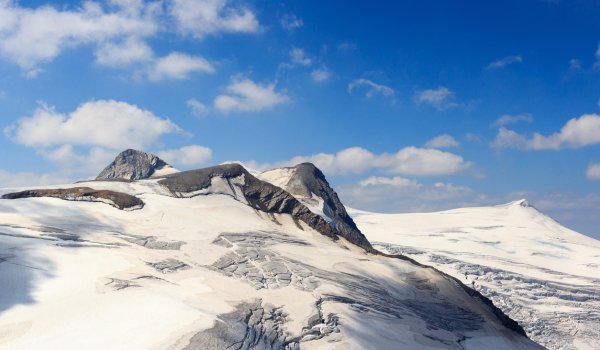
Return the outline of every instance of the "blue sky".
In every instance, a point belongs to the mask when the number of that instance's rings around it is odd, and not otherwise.
[[[360,209],[394,212],[441,210],[459,206],[496,204],[523,198],[566,225],[594,237],[600,237],[600,70],[600,1],[416,1],[358,2],[190,0],[61,2],[0,0],[0,119],[3,132],[0,139],[0,186],[55,184],[93,176],[121,150],[130,146],[157,153],[182,170],[236,159],[260,170],[310,160],[322,168],[345,202]]]

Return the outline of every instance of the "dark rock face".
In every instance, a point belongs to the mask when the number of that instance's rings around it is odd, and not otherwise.
[[[129,149],[120,153],[111,164],[106,167],[97,177],[96,180],[110,180],[114,179],[131,180],[147,179],[153,175],[156,171],[168,166],[170,166],[167,163],[155,155],[131,149]]]
[[[213,177],[219,177],[228,181],[230,187],[239,186],[248,204],[255,209],[268,213],[281,214],[289,214],[297,220],[305,223],[322,234],[335,239],[343,233],[332,226],[320,216],[312,212],[289,193],[269,183],[260,180],[255,177],[239,164],[226,164],[212,167],[173,174],[165,176],[158,183],[166,187],[174,196],[181,196],[210,187]],[[368,241],[349,241],[364,248],[372,249]],[[234,184],[229,180],[243,176],[245,182],[241,185]]]
[[[347,213],[336,192],[331,188],[324,175],[316,166],[311,163],[304,163],[294,166],[295,170],[285,189],[292,194],[304,197],[310,197],[314,194],[324,200],[324,214],[331,219],[333,225],[340,235],[357,245],[366,249],[372,249],[371,245],[367,239],[357,227],[353,220]]]
[[[299,350],[298,340],[289,337],[284,328],[287,316],[280,307],[262,303],[260,299],[240,303],[233,312],[219,316],[219,321],[210,329],[195,334],[184,349],[189,350],[235,349],[240,350],[252,349],[271,350]]]
[[[75,188],[57,189],[36,189],[6,194],[2,196],[2,199],[14,199],[38,197],[48,197],[57,198],[70,201],[80,201],[101,202],[106,203],[121,210],[127,210],[140,209],[144,206],[144,202],[138,198],[124,193],[107,190],[97,190],[87,187],[73,187]]]

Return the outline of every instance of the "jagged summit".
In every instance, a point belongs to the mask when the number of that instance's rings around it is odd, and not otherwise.
[[[360,246],[371,246],[365,236],[361,233],[341,202],[336,192],[332,189],[321,170],[311,163],[302,163],[295,166],[270,170],[259,175],[259,178],[282,188],[291,194],[315,213],[323,217],[345,237]]]
[[[128,180],[135,180],[146,179],[155,176],[168,174],[176,171],[172,167],[163,160],[157,156],[152,154],[137,150],[127,149],[119,154],[112,163],[107,166],[96,178],[96,180],[113,180],[117,179]]]

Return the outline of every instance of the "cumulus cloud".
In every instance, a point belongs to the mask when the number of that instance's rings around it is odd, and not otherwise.
[[[534,119],[533,118],[530,114],[526,114],[510,115],[506,114],[508,115],[503,115],[498,118],[493,124],[493,126],[498,127],[521,122],[528,123],[532,123]]]
[[[264,85],[258,84],[249,79],[245,78],[235,77],[226,89],[227,94],[217,96],[214,101],[214,107],[221,112],[246,112],[259,111],[269,109],[287,102],[290,99],[282,93],[275,91],[275,84],[273,83]]]
[[[147,41],[164,32],[187,35],[200,38],[210,34],[241,32],[250,33],[258,31],[260,25],[253,12],[245,7],[229,4],[228,0],[172,0],[165,6],[169,11],[164,11],[164,1],[121,0],[95,1],[84,1],[76,7],[54,7],[50,5],[35,7],[21,7],[17,1],[1,0],[0,5],[0,56],[19,65],[27,77],[34,77],[42,71],[42,65],[53,60],[64,51],[83,46],[90,47],[94,51],[98,65],[116,68],[125,68],[134,64],[145,64],[151,60],[158,68],[160,77],[160,66],[165,59],[182,58],[170,55],[162,59],[154,57],[154,53]],[[191,61],[192,66],[191,70],[209,70],[208,65],[197,58]],[[176,78],[185,77],[188,71],[169,71]]]
[[[186,105],[191,111],[193,115],[198,117],[202,117],[207,115],[209,111],[209,108],[201,102],[196,99],[193,98],[186,101]]]
[[[595,163],[597,164],[590,164],[587,169],[586,171],[586,175],[587,179],[592,180],[600,180],[600,163]]]
[[[387,98],[394,99],[395,94],[394,90],[390,87],[385,85],[376,83],[368,79],[361,78],[353,80],[348,86],[347,89],[350,94],[356,89],[361,88],[365,90],[365,95],[367,98],[371,98],[378,94],[383,96]]]
[[[96,63],[100,65],[115,68],[126,67],[136,63],[148,61],[153,58],[153,50],[145,42],[135,38],[128,38],[123,41],[118,43],[108,42],[101,45],[96,52]]]
[[[181,80],[189,78],[190,74],[198,72],[205,73],[214,73],[215,70],[212,64],[202,57],[192,56],[177,52],[173,52],[166,56],[155,60],[148,72],[148,79],[156,81],[166,79],[174,79]]]
[[[172,0],[170,4],[169,12],[175,20],[175,24],[179,32],[198,38],[202,38],[210,34],[214,34],[223,32],[228,33],[254,33],[258,31],[260,27],[257,19],[254,13],[248,8],[229,4],[227,0]]]
[[[413,99],[417,105],[426,104],[431,106],[440,111],[445,110],[451,108],[458,107],[458,104],[452,101],[454,93],[446,87],[443,86],[436,89],[429,89],[418,91],[415,95]]]
[[[388,173],[421,176],[435,176],[462,173],[473,167],[472,163],[455,154],[434,149],[428,149],[412,147],[406,147],[394,153],[375,154],[361,147],[350,147],[335,153],[320,153],[308,156],[296,156],[289,160],[272,164],[259,164],[255,162],[248,162],[253,168],[261,170],[277,167],[294,165],[305,162],[313,163],[328,175],[360,174],[370,170],[380,170]]]
[[[492,147],[497,149],[504,148],[516,148],[523,149],[527,148],[528,141],[526,136],[517,133],[517,132],[501,127],[498,131],[497,135],[495,139],[491,144]]]
[[[312,60],[306,55],[305,51],[301,48],[300,48],[295,47],[290,50],[289,55],[293,66],[309,66],[312,64]]]
[[[492,146],[496,148],[512,148],[532,150],[557,150],[567,148],[580,148],[593,145],[600,143],[600,115],[594,114],[586,114],[578,118],[574,118],[570,120],[556,133],[546,136],[539,133],[535,133],[530,137],[502,127],[499,130],[496,139],[492,142]]]
[[[195,166],[204,164],[210,160],[212,156],[212,149],[198,145],[189,145],[176,149],[166,150],[158,152],[158,156],[165,160],[169,164],[185,166]]]
[[[91,175],[99,173],[102,169],[114,159],[117,151],[101,147],[77,147],[70,144],[65,144],[52,148],[44,148],[38,149],[37,153],[47,160],[59,166],[59,173],[65,176],[83,176],[88,179]]]
[[[385,177],[370,177],[355,184],[349,184],[338,186],[336,190],[345,204],[352,208],[380,212],[417,212],[443,210],[463,206],[468,206],[485,202],[486,196],[477,193],[468,187],[450,183],[440,182],[425,184],[409,179],[395,177],[391,178]]]
[[[288,31],[292,31],[299,28],[303,26],[304,23],[303,23],[302,19],[301,19],[296,16],[292,14],[285,14],[280,20],[281,27]]]
[[[408,179],[400,177],[384,177],[372,176],[368,178],[358,182],[359,186],[365,187],[372,186],[377,186],[381,185],[397,187],[422,188],[422,184],[418,183],[416,180]]]
[[[28,172],[12,172],[0,169],[0,182],[3,188],[8,188],[29,186],[41,186],[72,183],[73,179],[69,177],[60,174],[50,173],[39,174]]]
[[[327,67],[323,66],[320,68],[316,69],[311,72],[311,77],[314,81],[319,83],[322,82],[328,81],[331,77],[331,72]]]
[[[5,129],[5,133],[15,142],[28,146],[41,148],[67,144],[74,145],[101,146],[110,149],[141,148],[152,143],[162,135],[179,132],[180,128],[168,119],[160,118],[149,111],[127,103],[113,100],[97,100],[84,103],[68,114],[57,112],[55,108],[42,104],[30,116],[19,119],[15,124]]]
[[[430,148],[450,148],[457,147],[460,145],[458,141],[453,137],[452,136],[447,134],[443,134],[433,138],[430,140],[426,142],[425,147]]]
[[[487,67],[487,69],[501,69],[509,65],[523,62],[523,60],[522,56],[518,55],[512,55],[514,56],[509,56],[499,59],[496,60],[490,63]]]
[[[0,6],[0,50],[0,55],[18,64],[22,69],[31,73],[39,71],[38,67],[41,63],[51,61],[64,50],[82,45],[101,45],[104,52],[110,51],[110,47],[106,44],[115,41],[133,41],[143,39],[155,35],[158,30],[158,26],[156,20],[158,7],[154,4],[147,4],[131,1],[115,1],[106,6],[96,2],[89,1],[74,9],[57,9],[48,5],[35,8],[20,7],[15,1],[1,1]],[[101,61],[106,58],[101,52]]]

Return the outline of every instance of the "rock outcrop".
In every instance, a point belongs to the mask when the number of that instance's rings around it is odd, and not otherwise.
[[[145,152],[131,149],[127,149],[119,154],[112,163],[107,166],[96,178],[96,180],[135,180],[146,179],[157,175],[161,172],[174,172],[173,168],[159,157]]]
[[[203,190],[208,189],[216,177],[227,182],[232,194],[240,194],[247,203],[253,208],[267,213],[278,214],[289,214],[296,220],[301,221],[322,234],[335,239],[341,236],[372,253],[373,250],[370,244],[358,230],[358,234],[341,225],[331,224],[324,218],[314,213],[288,192],[270,183],[260,180],[252,175],[242,166],[238,164],[225,164],[217,166],[172,174],[163,177],[158,183],[168,188],[173,195],[181,197],[187,197],[199,194],[204,194]]]
[[[140,199],[131,195],[119,192],[107,190],[97,190],[87,187],[72,187],[74,188],[56,189],[36,189],[6,194],[2,196],[2,199],[14,199],[38,197],[48,197],[57,198],[70,201],[79,201],[100,202],[108,204],[121,210],[133,210],[143,208],[144,202]]]
[[[323,215],[330,220],[330,224],[344,237],[350,241],[362,247],[371,247],[367,239],[358,228],[339,199],[338,195],[331,187],[322,172],[313,163],[301,163],[291,168],[291,175],[284,189],[305,204],[307,202],[315,200],[315,196],[323,201],[322,208]]]

